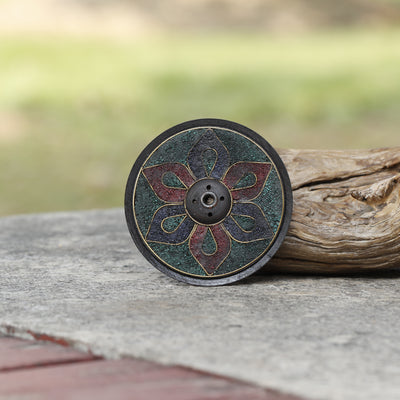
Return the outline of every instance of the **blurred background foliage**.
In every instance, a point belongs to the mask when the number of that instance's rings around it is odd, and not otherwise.
[[[124,187],[130,168],[142,148],[157,135],[174,124],[195,118],[210,117],[229,119],[246,125],[260,133],[275,147],[310,148],[359,148],[400,146],[400,0],[284,0],[171,0],[167,2],[159,0],[0,0],[0,215],[33,212],[122,206]]]

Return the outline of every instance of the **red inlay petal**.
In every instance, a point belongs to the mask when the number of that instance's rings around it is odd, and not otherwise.
[[[271,169],[272,168],[270,163],[249,162],[238,162],[231,166],[224,177],[223,182],[231,191],[233,200],[251,200],[257,197],[260,193],[263,187]],[[255,174],[256,181],[254,185],[247,187],[234,189],[235,185],[245,176],[250,173]]]
[[[229,237],[221,226],[222,225],[216,225],[209,227],[201,225],[198,225],[190,239],[189,246],[192,254],[209,276],[212,275],[226,258],[230,251],[231,243]],[[212,254],[205,254],[202,249],[203,242],[206,236],[208,228],[210,229],[214,238],[216,245],[216,251]]]
[[[143,169],[143,172],[156,194],[160,199],[166,202],[180,202],[184,200],[187,190],[195,181],[185,166],[179,163],[166,163],[164,164],[158,165],[146,168]],[[167,172],[171,172],[175,174],[186,187],[187,188],[175,188],[167,186],[163,183],[163,177]]]

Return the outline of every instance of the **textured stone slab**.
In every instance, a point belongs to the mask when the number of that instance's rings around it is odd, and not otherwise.
[[[0,323],[3,331],[29,337],[45,334],[108,357],[135,356],[164,363],[188,366],[238,378],[283,391],[318,399],[398,399],[400,395],[400,347],[398,339],[400,332],[400,270],[377,276],[324,278],[284,276],[258,276],[237,285],[212,288],[193,287],[173,281],[152,268],[134,248],[129,237],[121,210],[109,210],[0,218]]]

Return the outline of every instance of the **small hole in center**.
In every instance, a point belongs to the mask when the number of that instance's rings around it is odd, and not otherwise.
[[[210,213],[209,211],[208,216],[211,217],[212,215],[211,211]]]
[[[196,199],[194,199],[193,198],[192,203],[196,203]]]
[[[212,205],[215,201],[215,196],[212,196],[214,195],[208,193],[204,195],[203,200],[204,204],[210,206],[208,205]]]
[[[220,199],[222,201],[224,201],[224,196],[221,196]]]
[[[211,189],[211,185],[207,185],[206,189],[209,190]]]

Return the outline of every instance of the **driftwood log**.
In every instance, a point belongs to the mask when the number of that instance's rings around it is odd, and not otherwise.
[[[279,152],[288,170],[291,179],[294,199],[293,215],[288,234],[281,248],[268,265],[280,270],[305,272],[332,273],[351,272],[369,269],[386,269],[400,266],[400,148],[357,151],[283,150]]]

